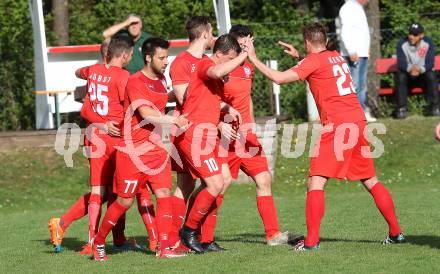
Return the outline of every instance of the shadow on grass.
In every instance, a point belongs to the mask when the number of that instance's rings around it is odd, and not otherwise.
[[[65,237],[62,242],[62,249],[63,251],[67,250],[77,252],[81,251],[81,248],[86,242],[77,238]],[[140,252],[145,253],[154,256],[155,252],[148,250],[145,241],[145,236],[137,236],[135,237],[129,237],[135,239],[136,243],[142,248],[140,249],[130,250],[130,252]],[[106,248],[107,254],[114,254],[122,252],[128,252],[123,250],[114,250],[112,242],[108,243],[107,241]],[[43,245],[53,247],[49,239],[41,240],[43,239],[33,240],[39,242]],[[54,250],[45,250],[42,252],[50,254],[55,252]]]
[[[265,235],[263,234],[249,233],[241,233],[243,234],[238,234],[227,236],[220,237],[216,237],[216,240],[222,242],[235,242],[246,243],[259,244],[266,245]]]
[[[370,240],[356,239],[350,239],[332,238],[320,238],[320,241],[323,242],[340,242],[357,243],[372,243],[377,244],[381,242],[379,241]]]
[[[405,235],[406,243],[407,244],[423,246],[426,246],[437,249],[440,249],[440,236],[434,235]],[[379,244],[382,242],[370,240],[354,239],[347,239],[325,238],[321,238],[322,243],[323,242],[346,242],[367,243]]]
[[[440,249],[440,236],[436,235],[407,235],[406,238],[407,242],[410,244],[422,246],[426,246],[437,249]]]

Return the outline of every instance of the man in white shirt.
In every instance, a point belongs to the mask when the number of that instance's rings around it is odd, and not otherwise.
[[[368,0],[349,0],[340,8],[339,15],[341,23],[341,36],[340,45],[341,55],[345,58],[350,70],[358,97],[366,116],[367,121],[375,121],[376,119],[370,115],[366,102],[367,76],[369,51],[370,49],[370,33],[366,15],[363,7],[368,3]]]

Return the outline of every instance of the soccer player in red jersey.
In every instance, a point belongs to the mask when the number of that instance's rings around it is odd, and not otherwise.
[[[229,112],[229,105],[221,102],[221,97],[223,90],[224,77],[247,59],[247,52],[240,53],[241,49],[235,38],[227,34],[219,37],[215,43],[212,58],[203,58],[196,66],[196,73],[192,74],[186,93],[186,99],[183,105],[182,113],[187,114],[189,120],[192,124],[188,130],[175,138],[175,145],[193,178],[202,178],[207,187],[198,193],[184,223],[180,231],[181,242],[197,253],[203,253],[204,249],[197,236],[197,231],[200,227],[200,223],[212,206],[215,206],[216,199],[224,187],[224,180],[222,174],[222,163],[218,155],[218,126],[221,110]]]
[[[267,160],[264,154],[263,149],[255,134],[250,127],[246,127],[242,133],[239,128],[239,138],[234,142],[225,144],[227,153],[227,163],[230,169],[224,169],[228,176],[237,179],[240,168],[246,174],[252,178],[256,184],[257,200],[257,207],[264,225],[267,243],[269,245],[274,245],[287,244],[289,237],[289,232],[280,233],[278,219],[271,189],[272,181],[272,177],[270,173]],[[242,119],[242,123],[251,126],[254,122],[252,101],[251,94],[254,71],[253,65],[246,61],[228,75],[228,80],[224,86],[223,101],[239,111]],[[253,32],[248,26],[242,25],[234,25],[228,33],[235,37],[242,48],[247,37],[253,37]],[[249,148],[256,148],[259,150],[248,157],[240,157],[235,150],[236,145],[240,146],[245,150]],[[233,131],[231,124],[221,121],[218,127],[227,127],[223,130],[229,133]],[[230,184],[226,183],[222,193],[223,195]],[[212,223],[215,230],[215,219],[212,217]],[[232,182],[232,179],[225,181]]]
[[[163,258],[179,257],[184,255],[169,249],[168,236],[171,225],[171,189],[172,185],[171,168],[167,152],[162,142],[162,124],[174,124],[181,128],[186,126],[188,122],[184,115],[176,117],[163,115],[168,98],[165,78],[163,74],[168,64],[168,54],[169,42],[160,38],[149,38],[143,44],[142,49],[145,65],[142,70],[130,76],[127,84],[124,103],[124,109],[125,113],[121,145],[116,154],[116,165],[114,189],[118,196],[116,201],[110,207],[106,213],[93,243],[94,259],[99,261],[107,260],[105,249],[105,240],[109,232],[119,219],[131,206],[139,188],[150,187],[156,196],[157,204],[156,218],[159,243],[158,257]]]
[[[405,242],[404,236],[398,224],[393,201],[389,192],[379,181],[376,175],[365,128],[366,122],[365,116],[356,96],[348,66],[338,52],[327,50],[326,46],[327,38],[324,26],[318,23],[314,23],[303,28],[304,48],[308,55],[291,69],[281,72],[269,68],[257,58],[252,42],[247,41],[250,61],[269,79],[279,84],[284,84],[299,80],[307,80],[317,105],[323,127],[316,145],[310,164],[306,205],[306,213],[307,235],[305,241],[298,242],[294,249],[298,251],[314,249],[319,249],[320,243],[319,232],[321,219],[324,215],[324,187],[329,178],[360,180],[372,196],[379,210],[388,224],[389,232],[384,242],[385,244]],[[292,45],[280,42],[286,48],[285,52],[296,58],[300,57]]]
[[[193,16],[186,22],[186,28],[190,43],[189,48],[178,55],[172,63],[170,69],[170,77],[172,81],[173,93],[176,100],[176,107],[175,111],[181,112],[184,101],[187,88],[192,74],[196,72],[197,63],[204,58],[208,58],[204,53],[206,49],[211,49],[213,40],[212,27],[207,16]],[[173,218],[172,228],[170,234],[170,243],[172,246],[179,247],[179,231],[182,225],[187,209],[187,201],[194,189],[195,185],[195,181],[186,167],[178,163],[172,157],[171,161],[172,165],[172,170],[176,171],[177,175],[177,183],[174,194],[172,198]],[[172,136],[171,141],[174,143],[175,138]]]
[[[90,131],[86,133],[85,144],[89,150],[91,192],[82,196],[72,207],[69,211],[60,218],[51,218],[48,223],[51,236],[51,241],[54,245],[56,253],[61,251],[61,244],[65,231],[71,223],[87,214],[89,215],[89,242],[93,239],[98,227],[101,210],[101,205],[105,199],[106,188],[111,186],[113,181],[115,145],[119,143],[120,130],[117,128],[123,117],[122,103],[129,72],[123,69],[131,59],[133,48],[133,40],[126,38],[118,37],[111,40],[108,46],[107,63],[94,65],[77,70],[77,76],[87,80],[87,87],[88,91],[80,114],[89,124],[96,123],[99,127],[89,127]],[[122,244],[126,241],[122,231],[119,235],[115,235],[115,245]],[[85,245],[80,253],[87,254],[87,245]],[[105,52],[106,40],[100,50]]]

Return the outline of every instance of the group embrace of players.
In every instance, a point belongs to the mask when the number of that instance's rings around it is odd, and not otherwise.
[[[376,179],[372,157],[365,157],[365,149],[369,153],[368,141],[364,135],[365,117],[356,96],[347,65],[337,51],[326,50],[327,37],[324,26],[316,23],[305,27],[303,32],[306,57],[291,69],[281,72],[269,68],[257,58],[253,44],[253,32],[248,26],[240,25],[233,26],[228,34],[218,37],[213,45],[212,27],[207,16],[194,16],[185,23],[191,46],[177,56],[169,69],[173,90],[168,94],[164,73],[168,63],[169,42],[160,38],[149,38],[142,44],[143,69],[131,75],[124,69],[133,54],[133,41],[128,37],[116,36],[103,46],[104,63],[79,69],[76,74],[87,81],[88,92],[80,114],[92,127],[86,132],[85,145],[89,151],[91,192],[81,197],[62,217],[49,219],[50,240],[59,253],[65,231],[73,221],[87,215],[89,220],[89,237],[80,254],[91,254],[95,260],[107,260],[105,245],[107,235],[112,231],[114,250],[125,250],[140,247],[124,237],[125,214],[136,198],[139,211],[148,233],[149,249],[154,250],[159,258],[183,257],[190,251],[197,253],[225,250],[214,239],[218,211],[227,188],[238,175],[240,169],[255,181],[257,194],[256,203],[263,223],[268,246],[292,243],[297,251],[319,249],[319,224],[324,214],[324,186],[329,178],[361,180],[372,195],[380,211],[389,225],[389,234],[383,243],[399,243],[405,240],[398,223],[389,191]],[[281,84],[301,80],[307,80],[317,103],[323,128],[312,159],[309,174],[306,209],[307,237],[281,232],[271,189],[272,179],[262,147],[253,131],[253,118],[251,94],[253,74],[253,65],[271,80]],[[347,136],[354,126],[358,132],[355,146],[343,150],[343,161],[335,154],[334,139]],[[169,127],[171,147],[168,151],[162,143],[162,127]],[[165,106],[170,99],[178,103],[172,116],[165,114]],[[298,59],[298,53],[291,45],[280,42],[287,53]],[[172,194],[172,169],[178,174],[176,188]],[[107,211],[100,224],[101,206],[107,201]],[[150,191],[156,196],[156,209],[151,201]],[[212,54],[209,58],[203,53],[212,48]],[[200,179],[201,185],[196,189],[195,179]]]

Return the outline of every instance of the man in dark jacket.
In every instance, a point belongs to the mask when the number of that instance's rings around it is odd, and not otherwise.
[[[407,104],[408,88],[414,85],[424,87],[427,93],[430,104],[430,110],[432,115],[436,116],[440,116],[438,90],[436,77],[434,71],[435,47],[431,39],[424,36],[424,30],[422,25],[417,23],[410,24],[408,37],[400,40],[397,45],[397,56],[398,70],[396,80],[396,102],[397,100],[396,118],[403,119],[407,117]]]

